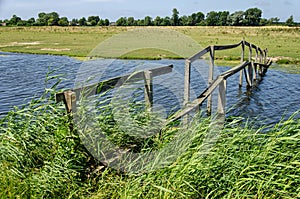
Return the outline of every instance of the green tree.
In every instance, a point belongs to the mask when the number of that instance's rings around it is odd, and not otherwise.
[[[98,23],[99,26],[109,26],[109,24],[110,24],[108,19],[103,20],[105,19],[100,19]]]
[[[105,21],[102,19],[100,19],[97,25],[100,26],[105,26]]]
[[[35,22],[35,18],[31,17],[33,18],[31,18],[27,20],[27,24],[30,26],[34,25],[36,21]]]
[[[286,21],[285,24],[288,26],[294,26],[295,24],[294,19],[292,14]]]
[[[120,18],[116,21],[116,25],[119,26],[126,26],[127,24],[127,18],[126,17],[122,17]]]
[[[28,22],[25,20],[19,20],[16,25],[19,26],[29,26]]]
[[[267,24],[270,25],[275,25],[279,24],[280,19],[277,17],[273,18],[271,18],[267,20]]]
[[[97,25],[100,20],[100,17],[98,16],[89,16],[87,20],[87,24],[93,26]]]
[[[172,15],[171,22],[173,26],[178,26],[179,24],[179,13],[177,9],[175,8],[173,8],[172,13]]]
[[[228,21],[229,11],[221,11],[223,12],[218,12],[218,21],[217,25],[220,26],[226,26],[228,25]]]
[[[144,26],[151,26],[152,24],[152,18],[150,16],[146,16],[144,19]]]
[[[80,26],[85,26],[87,23],[87,21],[85,17],[82,17],[82,18],[78,20],[79,27]]]
[[[261,10],[257,8],[251,8],[245,11],[245,25],[250,26],[256,26],[260,25],[260,21],[262,16],[262,10]]]
[[[61,17],[59,21],[58,20],[58,25],[61,26],[68,26],[69,25],[69,21],[68,21],[67,17]]]
[[[237,11],[233,13],[228,16],[228,24],[232,26],[239,26],[243,25],[244,21],[244,15],[245,15],[244,11]]]
[[[13,26],[17,25],[20,20],[21,22],[21,18],[16,15],[13,15],[11,19],[9,21],[9,25],[15,25]]]
[[[35,23],[34,25],[43,26],[47,25],[51,26],[58,25],[58,22],[60,18],[59,19],[59,14],[55,12],[47,13],[42,12],[38,14],[38,18]]]
[[[128,17],[127,20],[127,24],[128,26],[132,26],[136,25],[134,17]]]
[[[170,17],[167,16],[163,18],[161,25],[164,26],[170,26],[171,25],[171,21]]]
[[[78,19],[74,18],[73,18],[70,23],[71,26],[75,26],[79,25]]]
[[[47,25],[48,17],[46,13],[42,12],[38,14],[38,17],[34,25],[40,26],[44,26]]]
[[[189,17],[185,15],[184,15],[180,17],[179,20],[179,25],[182,26],[186,26],[190,25],[192,20],[190,15]]]
[[[205,15],[201,12],[197,12],[199,13],[196,13],[196,22],[195,20],[196,24],[194,25],[200,25],[204,24],[205,19]]]
[[[268,25],[268,20],[264,18],[261,18],[259,26],[260,24],[260,26],[264,26]]]
[[[218,24],[219,20],[219,14],[217,12],[213,11],[212,11],[208,13],[206,17],[206,25],[211,26],[216,26]]]
[[[161,26],[163,21],[164,20],[160,17],[158,16],[154,19],[153,24],[156,26]]]
[[[108,20],[107,18],[103,21],[105,22],[105,26],[109,26],[110,24],[109,18]]]
[[[46,14],[46,18],[48,18],[47,25],[52,26],[58,25],[59,18],[59,14],[55,12],[51,12],[51,13]]]

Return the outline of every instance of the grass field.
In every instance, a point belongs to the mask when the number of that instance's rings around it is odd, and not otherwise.
[[[45,54],[65,55],[75,57],[83,57],[88,56],[91,51],[100,43],[113,36],[119,33],[134,29],[136,27],[0,27],[0,51]],[[275,58],[279,64],[290,64],[299,65],[300,61],[300,31],[298,27],[282,27],[277,27],[165,27],[168,29],[177,31],[186,35],[193,39],[203,48],[210,45],[231,44],[237,43],[244,39],[262,48],[268,48],[269,52],[269,56]],[[163,52],[159,50],[140,49],[140,50],[128,53],[120,58],[125,58],[129,59],[134,58],[147,59],[170,58],[178,58],[181,57],[171,52]],[[240,49],[217,52],[216,57],[219,62],[237,62],[240,58]],[[173,48],[181,48],[179,44]]]

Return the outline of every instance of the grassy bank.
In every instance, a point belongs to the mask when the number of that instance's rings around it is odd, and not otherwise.
[[[45,54],[66,55],[76,57],[85,57],[101,42],[119,33],[129,30],[134,29],[134,27],[0,27],[0,51]],[[300,65],[300,53],[299,49],[300,33],[299,28],[295,27],[168,27],[166,28],[178,31],[192,38],[203,47],[215,44],[231,44],[236,43],[244,39],[263,48],[268,48],[269,52],[269,56],[274,58],[280,64]],[[178,58],[178,56],[170,52],[162,52],[159,50],[149,51],[149,49],[142,49],[140,50],[126,54],[123,58],[129,59],[133,58],[137,59]],[[216,53],[217,62],[222,63],[237,63],[240,58],[240,49],[224,51]]]
[[[55,104],[52,97],[55,90],[47,88],[47,93],[39,99],[33,101],[22,109],[13,110],[0,120],[0,167],[0,198],[7,198],[300,198],[300,120],[292,117],[288,121],[283,121],[267,131],[263,127],[259,129],[252,129],[250,125],[240,126],[238,120],[228,121],[223,129],[218,133],[216,142],[208,155],[201,144],[209,131],[209,120],[203,119],[191,125],[189,129],[188,146],[186,151],[165,167],[148,172],[135,175],[119,172],[109,168],[104,170],[101,165],[96,163],[83,146],[76,131],[69,131],[69,119],[64,113],[64,106]],[[119,138],[117,135],[127,138],[121,131],[117,131],[109,114],[105,114],[100,121],[101,127],[113,132],[111,139],[117,144],[125,146],[126,142],[139,145],[145,141]],[[174,129],[170,128],[158,135],[146,140],[141,150],[145,152],[150,150],[149,143],[155,147],[164,146],[176,137]]]

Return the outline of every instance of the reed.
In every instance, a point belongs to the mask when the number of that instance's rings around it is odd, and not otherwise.
[[[299,111],[292,116],[288,120],[284,120],[272,127],[252,128],[252,124],[248,123],[241,124],[237,119],[227,121],[224,128],[219,130],[216,142],[209,153],[204,153],[202,144],[210,128],[210,119],[199,118],[193,122],[188,129],[190,137],[186,138],[187,149],[172,162],[165,167],[144,173],[130,174],[119,172],[111,168],[103,169],[100,163],[96,162],[82,144],[79,135],[74,131],[70,131],[69,127],[70,121],[62,105],[54,102],[53,95],[56,91],[55,86],[61,81],[50,72],[46,80],[57,79],[49,88],[45,89],[45,94],[38,99],[33,100],[23,108],[16,108],[0,119],[0,182],[0,198],[7,198],[300,198],[300,126]],[[107,134],[114,143],[126,147],[136,143],[136,151],[148,151],[164,147],[181,131],[175,128],[177,124],[163,130],[160,134],[145,140],[138,140],[126,135],[115,126],[112,117],[109,106],[103,106],[106,108],[98,118],[99,125]],[[148,118],[141,115],[144,111],[136,112],[134,119],[143,121]]]

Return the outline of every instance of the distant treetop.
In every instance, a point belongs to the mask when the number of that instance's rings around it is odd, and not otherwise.
[[[171,16],[157,16],[154,18],[146,16],[142,19],[136,19],[132,16],[128,17],[121,17],[115,22],[110,22],[109,19],[103,19],[98,16],[88,16],[87,18],[83,17],[79,19],[73,18],[75,19],[70,20],[66,17],[60,17],[57,12],[43,13],[45,12],[38,13],[38,19],[32,18],[27,20],[23,20],[16,15],[13,15],[11,19],[0,20],[0,26],[70,26],[108,26],[112,25],[121,26],[261,26],[282,24],[280,25],[294,26],[298,24],[294,22],[293,15],[284,23],[277,17],[268,19],[262,18],[262,10],[255,8],[250,8],[245,11],[238,11],[231,13],[228,11],[211,11],[205,15],[205,14],[201,12],[193,13],[189,16],[185,15],[181,16],[179,12],[176,8],[173,8]]]

